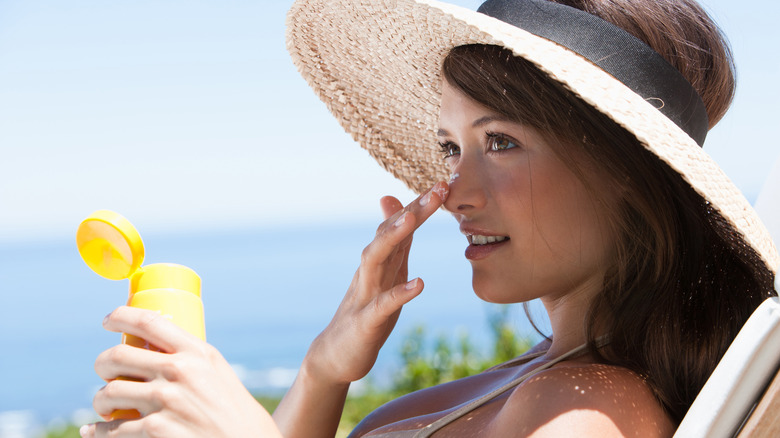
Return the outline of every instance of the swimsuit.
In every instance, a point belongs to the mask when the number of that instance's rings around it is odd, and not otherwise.
[[[464,405],[422,428],[418,429],[393,431],[383,433],[376,435],[371,435],[371,438],[424,438],[429,437],[437,431],[502,394],[516,387],[532,376],[557,364],[567,359],[575,357],[585,352],[588,347],[587,343],[576,348],[516,378],[488,393]],[[490,371],[512,367],[529,361],[545,354],[545,351],[537,354],[527,355],[517,358],[493,367],[485,371]],[[600,348],[605,343],[603,339],[599,339],[596,344]]]

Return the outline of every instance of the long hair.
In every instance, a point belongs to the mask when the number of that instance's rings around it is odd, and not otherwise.
[[[679,422],[745,321],[762,301],[775,294],[773,287],[774,276],[755,251],[680,175],[642,146],[634,136],[523,59],[498,46],[470,45],[454,48],[443,62],[443,78],[474,100],[500,114],[534,128],[555,141],[549,142],[564,162],[576,173],[602,206],[613,233],[615,259],[606,272],[602,292],[591,302],[585,329],[593,353],[600,361],[628,368],[644,377],[661,403],[675,421]],[[707,36],[699,36],[721,50],[695,51],[685,56],[718,57],[730,59],[687,61],[691,65],[719,65],[720,72],[700,72],[695,68],[683,72],[689,79],[703,96],[712,95],[701,89],[729,87],[728,98],[713,102],[704,97],[712,121],[724,114],[733,94],[733,71],[729,51],[715,26],[697,5],[680,26],[689,33],[700,27]],[[617,203],[607,204],[587,177],[592,168],[621,194]],[[691,37],[667,34],[653,36],[648,43],[659,38],[671,47],[685,44]],[[636,14],[636,7],[624,9],[615,0],[598,2],[613,13]],[[611,341],[605,348],[595,349],[595,337],[608,332]],[[691,3],[665,1],[656,3],[675,4],[668,15]],[[632,16],[630,21],[642,22],[645,17]],[[663,20],[656,10],[653,20]],[[580,7],[586,2],[568,2]]]

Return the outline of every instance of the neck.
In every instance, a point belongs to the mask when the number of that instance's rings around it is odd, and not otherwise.
[[[601,291],[600,287],[589,287],[585,285],[579,288],[557,297],[543,297],[541,300],[548,314],[552,330],[552,342],[545,356],[548,359],[553,359],[587,342],[586,331],[586,319],[592,298]]]

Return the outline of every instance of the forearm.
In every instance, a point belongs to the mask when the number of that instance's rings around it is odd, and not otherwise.
[[[334,437],[342,414],[346,397],[349,387],[349,383],[329,383],[315,377],[305,360],[294,383],[274,412],[273,418],[285,438],[307,437]]]

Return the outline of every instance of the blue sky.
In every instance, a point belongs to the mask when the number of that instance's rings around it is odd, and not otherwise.
[[[131,219],[139,229],[154,232],[212,230],[241,227],[379,219],[378,197],[389,192],[409,201],[413,195],[387,174],[343,132],[295,70],[284,48],[284,18],[291,1],[77,0],[68,1],[0,0],[0,242],[72,238],[79,220],[98,208],[115,209]],[[732,0],[711,0],[703,2],[732,42],[739,73],[739,86],[732,112],[710,133],[706,148],[752,202],[780,153],[777,133],[780,66],[779,5],[773,1],[736,2]],[[454,2],[475,9],[481,1]]]

